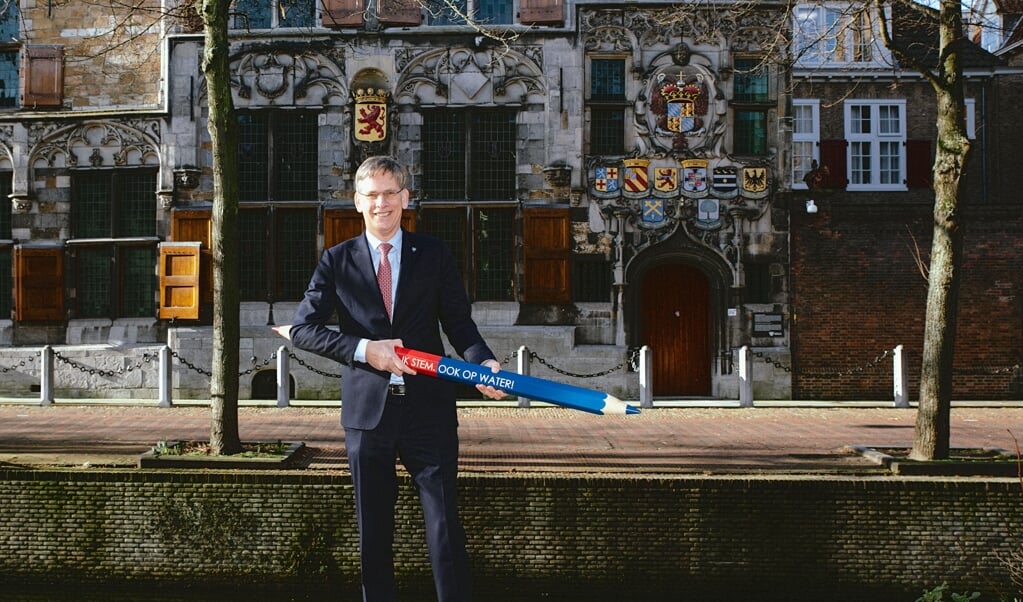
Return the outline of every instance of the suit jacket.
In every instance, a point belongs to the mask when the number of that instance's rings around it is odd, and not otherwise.
[[[441,240],[427,235],[403,231],[399,280],[393,310],[393,321],[388,319],[378,286],[368,241],[364,234],[336,245],[322,254],[303,299],[296,311],[290,334],[294,346],[341,362],[342,423],[346,428],[373,429],[379,423],[386,399],[390,373],[377,370],[367,363],[354,361],[354,353],[360,340],[401,339],[406,347],[440,355],[446,354],[440,331],[444,331],[452,348],[468,362],[479,363],[494,358],[471,317],[471,306],[451,251]],[[454,390],[452,383],[420,375],[404,375],[409,400],[419,406],[428,420],[457,423]],[[328,327],[336,311],[339,329]]]

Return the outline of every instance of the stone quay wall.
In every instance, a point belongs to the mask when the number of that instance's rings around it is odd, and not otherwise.
[[[464,474],[460,478],[461,504],[477,586],[481,591],[547,592],[556,600],[584,594],[593,599],[659,599],[667,592],[706,592],[761,600],[811,596],[815,599],[887,599],[910,599],[947,581],[953,591],[976,590],[1011,599],[1014,591],[1007,561],[1023,549],[1022,483],[1014,479],[746,475],[742,476],[544,475]],[[0,468],[0,582],[100,581],[329,586],[352,592],[358,582],[357,534],[350,477],[344,472],[138,469],[73,469],[27,470]],[[396,570],[405,590],[429,592],[430,574],[418,501],[407,477],[401,483],[395,544]]]

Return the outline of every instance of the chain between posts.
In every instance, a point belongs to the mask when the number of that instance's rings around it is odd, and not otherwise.
[[[788,373],[792,372],[791,366],[784,365],[770,357],[766,356],[763,352],[753,352],[753,355],[759,359],[763,360],[764,363],[771,365]]]
[[[528,352],[530,359],[561,375],[577,378],[594,378],[608,375],[624,368],[634,371],[638,370],[640,348],[630,348],[624,360],[615,366],[593,373],[575,373],[559,368],[535,352]],[[133,364],[115,369],[103,369],[89,366],[65,356],[58,351],[53,351],[55,359],[83,373],[101,376],[109,378],[131,372],[157,360],[157,354],[145,353]],[[804,371],[807,376],[830,377],[853,376],[878,367],[886,359],[893,356],[895,351],[886,349],[866,364],[845,370],[816,372],[812,369]],[[1011,366],[992,368],[966,368],[954,371],[959,374],[988,375],[1010,374],[1017,375],[1023,373],[1023,369],[1018,363]],[[289,351],[288,357],[304,368],[318,375],[329,378],[341,378],[341,374],[323,371],[304,361],[293,352]],[[239,376],[245,376],[267,366],[278,357],[276,350],[260,363],[254,355],[251,359],[252,367],[239,372]],[[203,376],[212,377],[212,372],[197,366],[172,349],[171,355],[187,368]],[[792,368],[777,361],[761,352],[753,352],[754,356],[766,363],[791,374]],[[12,366],[0,366],[0,373],[12,372],[36,361],[35,356],[28,356]],[[518,357],[520,351],[516,350],[504,357],[500,364],[507,365]]]
[[[255,356],[250,357],[251,367],[238,373],[239,376],[245,376],[267,366],[278,357],[275,350],[266,358],[260,364]],[[189,369],[201,375],[208,377],[212,377],[212,372],[201,368],[193,364],[182,356],[176,351],[172,350],[171,355]],[[293,354],[289,354],[293,357]]]
[[[894,354],[894,350],[885,349],[882,353],[863,365],[848,369],[830,372],[819,372],[807,370],[806,376],[825,377],[832,377],[851,376],[860,374],[868,370],[876,368],[884,360]]]
[[[33,355],[26,359],[22,359],[15,365],[10,367],[6,366],[0,367],[0,372],[4,373],[13,372],[17,371],[17,368],[24,368],[29,363],[35,362],[35,356]]]
[[[127,372],[131,372],[136,369],[141,369],[143,364],[147,364],[157,359],[156,355],[148,353],[143,353],[142,358],[133,365],[116,369],[106,370],[88,366],[64,356],[59,351],[54,351],[53,354],[55,359],[70,366],[78,371],[92,375],[96,375],[103,376],[108,378],[119,375],[123,375]]]
[[[320,376],[331,378],[341,378],[341,374],[337,373],[329,373],[318,369],[310,365],[297,356],[294,352],[289,352],[287,356],[306,369]]]
[[[593,378],[608,375],[628,366],[634,368],[638,363],[638,359],[639,349],[633,349],[622,362],[612,367],[602,371],[587,374],[573,373],[562,369],[555,366],[540,356],[535,352],[529,351],[529,360],[534,360],[538,363],[559,374],[566,376],[578,378]],[[512,352],[512,357],[517,357],[518,351]]]

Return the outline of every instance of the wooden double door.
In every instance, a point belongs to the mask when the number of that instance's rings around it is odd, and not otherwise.
[[[652,376],[653,394],[660,397],[711,396],[712,343],[711,298],[708,277],[697,268],[682,264],[661,264],[647,270],[641,282],[641,339],[652,351]]]

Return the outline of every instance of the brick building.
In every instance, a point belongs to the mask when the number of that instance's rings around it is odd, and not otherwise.
[[[288,322],[320,251],[362,230],[352,202],[354,169],[364,157],[387,151],[411,166],[413,201],[405,225],[447,239],[460,260],[477,319],[498,355],[510,359],[524,345],[562,378],[635,399],[640,384],[632,362],[639,347],[652,349],[653,393],[657,396],[736,398],[735,349],[746,344],[755,351],[756,397],[890,397],[890,375],[834,376],[897,344],[919,348],[922,285],[910,247],[928,248],[927,156],[933,143],[933,104],[919,79],[890,64],[829,60],[791,70],[778,39],[794,25],[779,2],[742,9],[707,2],[682,12],[667,2],[632,4],[564,0],[460,1],[491,29],[478,31],[442,2],[334,0],[261,3],[239,0],[232,21],[232,86],[240,123],[242,355],[254,360],[241,382],[242,395],[256,395],[274,367],[259,364],[282,344],[268,325]],[[88,3],[46,6],[9,4],[0,22],[12,43],[1,45],[0,174],[9,208],[0,211],[0,317],[0,364],[8,365],[48,344],[111,373],[168,344],[183,361],[173,380],[177,396],[204,398],[210,353],[210,217],[213,193],[200,26],[186,5],[150,24],[142,13],[129,20]],[[971,104],[987,149],[970,164],[970,223],[984,242],[971,247],[960,337],[965,396],[1005,397],[1013,376],[979,372],[1020,362],[1019,219],[1013,212],[1013,141],[1010,102],[1020,78],[1010,59],[978,51],[970,75]],[[809,215],[803,176],[815,159],[837,177],[851,168],[844,108],[865,116],[896,115],[901,126],[899,164],[889,176],[904,182],[883,188],[827,182]],[[77,373],[61,384],[58,394],[130,397],[151,393],[151,379],[124,383]],[[297,397],[332,399],[338,394],[330,363],[301,355],[311,368],[291,371]],[[0,393],[25,394],[31,379],[13,378]]]

